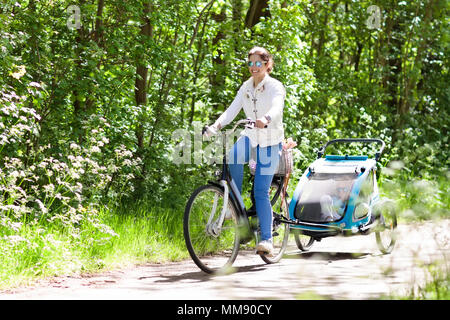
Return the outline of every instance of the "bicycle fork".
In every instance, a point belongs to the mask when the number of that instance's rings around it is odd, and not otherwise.
[[[214,217],[216,212],[219,199],[219,194],[215,193],[213,207],[210,213],[208,221],[206,225],[206,233],[214,237],[218,237],[220,234],[222,228],[223,222],[226,216],[228,207],[229,193],[229,189],[226,180],[220,180],[220,184],[224,189],[224,201],[222,209],[220,214],[218,218],[214,221]]]

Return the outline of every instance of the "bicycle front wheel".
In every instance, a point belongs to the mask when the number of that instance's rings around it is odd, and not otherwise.
[[[187,248],[192,259],[200,269],[207,273],[226,272],[236,258],[239,250],[238,215],[233,203],[228,197],[228,203],[224,211],[224,193],[222,188],[214,185],[206,185],[195,190],[188,201],[185,211],[183,224],[185,241]]]

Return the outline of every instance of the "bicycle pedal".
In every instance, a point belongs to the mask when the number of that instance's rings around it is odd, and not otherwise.
[[[272,257],[275,255],[272,253],[268,253],[264,251],[256,251],[256,255],[257,254],[261,256]]]

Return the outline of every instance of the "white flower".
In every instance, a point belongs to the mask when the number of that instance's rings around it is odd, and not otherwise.
[[[101,152],[100,148],[97,146],[92,146],[91,148],[91,152],[93,153],[97,153]]]
[[[10,243],[15,244],[19,243],[20,242],[26,241],[26,239],[20,236],[14,235],[10,236],[8,236],[8,239]]]
[[[48,212],[48,210],[42,202],[38,199],[34,200],[37,202],[42,212],[43,214],[44,212],[44,214]]]
[[[16,79],[19,79],[25,75],[26,71],[26,67],[23,65],[19,65],[21,66],[17,66],[18,71],[10,73],[11,76]]]
[[[55,189],[55,188],[53,184],[50,184],[46,185],[43,187],[46,193],[53,193]],[[36,202],[38,202],[39,205],[40,200],[37,199]]]
[[[13,179],[18,177],[19,176],[19,172],[15,170],[14,171],[10,173],[10,177],[13,178]]]
[[[10,226],[14,231],[18,232],[22,226],[22,223],[20,222],[12,222],[10,225]]]
[[[41,88],[41,85],[39,83],[35,82],[30,82],[29,85],[33,87],[40,88]]]
[[[78,145],[75,143],[71,143],[70,145],[70,149],[75,150],[76,150],[80,149],[79,145]]]
[[[72,170],[70,170],[71,177],[74,179],[79,179],[80,177],[80,175],[76,172]]]

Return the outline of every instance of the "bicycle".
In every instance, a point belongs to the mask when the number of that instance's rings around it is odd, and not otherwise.
[[[256,215],[253,196],[251,208],[246,208],[243,199],[230,175],[227,164],[226,135],[222,135],[222,141],[223,155],[221,169],[216,174],[218,181],[211,181],[195,190],[190,197],[185,208],[183,227],[185,242],[191,258],[200,269],[207,273],[216,273],[227,272],[237,257],[241,245],[245,245],[253,239],[258,243],[259,237],[258,219]],[[270,196],[273,214],[273,243],[274,251],[272,256],[260,254],[262,260],[269,264],[278,262],[282,257],[287,245],[289,236],[289,225],[281,221],[288,219],[288,208],[286,187],[288,177],[275,174],[272,182]],[[254,128],[255,122],[249,119],[238,121],[231,131],[231,135],[237,127],[243,125],[248,128]]]

